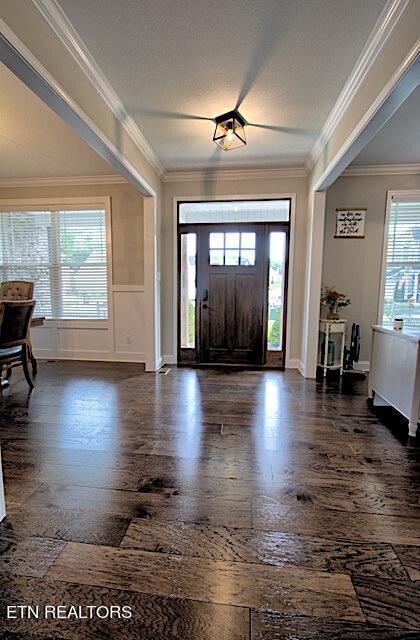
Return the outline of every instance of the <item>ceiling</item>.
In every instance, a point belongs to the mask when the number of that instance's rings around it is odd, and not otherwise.
[[[0,63],[0,83],[1,89],[0,112],[0,179],[21,178],[33,178],[113,174],[112,168],[99,156],[29,89],[4,66]]]
[[[59,4],[167,170],[197,169],[210,167],[231,168],[303,165],[384,7],[387,0],[254,0],[148,0],[140,2],[136,0],[58,0]],[[248,146],[226,153],[217,149],[211,140],[214,126],[210,119],[233,108],[239,102],[242,115],[250,122],[275,128],[247,127]]]
[[[363,150],[354,161],[353,165],[412,164],[420,163],[420,85],[409,97],[388,121],[368,145]]]

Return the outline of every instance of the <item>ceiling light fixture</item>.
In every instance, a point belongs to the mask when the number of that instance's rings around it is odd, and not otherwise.
[[[215,118],[216,125],[213,140],[216,144],[226,151],[246,145],[245,127],[246,121],[237,110],[233,110]]]

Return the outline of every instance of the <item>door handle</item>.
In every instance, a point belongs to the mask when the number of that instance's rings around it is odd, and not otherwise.
[[[202,302],[207,302],[208,300],[208,289],[204,289],[203,291]]]

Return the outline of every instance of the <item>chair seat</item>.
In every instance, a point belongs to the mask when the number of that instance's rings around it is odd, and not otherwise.
[[[15,347],[5,348],[0,348],[0,362],[4,360],[7,360],[15,356],[17,356],[16,357],[20,355],[22,351],[22,347],[23,346],[19,345]]]

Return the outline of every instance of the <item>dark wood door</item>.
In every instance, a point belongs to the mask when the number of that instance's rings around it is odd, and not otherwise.
[[[267,272],[266,267],[267,261],[263,225],[237,224],[239,225],[201,225],[199,255],[197,275],[197,296],[200,308],[199,317],[199,360],[203,363],[264,364],[264,326]]]

